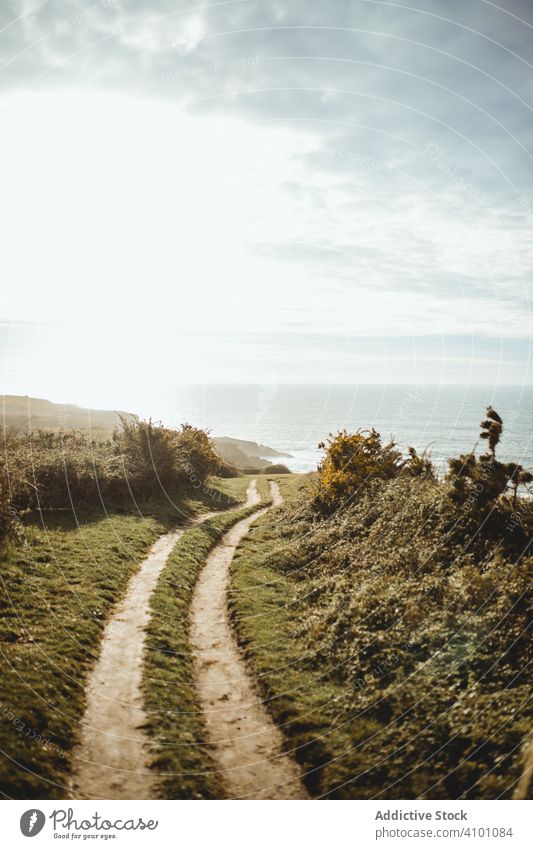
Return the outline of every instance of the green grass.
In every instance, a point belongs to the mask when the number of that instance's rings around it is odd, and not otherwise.
[[[438,514],[438,485],[421,486],[410,481],[396,481],[327,521],[315,519],[302,500],[263,517],[241,542],[232,566],[230,610],[238,638],[274,718],[285,732],[286,744],[301,764],[310,794],[332,798],[509,798],[522,771],[522,747],[531,729],[530,594],[532,559],[517,562],[501,553],[486,561],[479,565],[476,554],[447,539]]]
[[[257,483],[257,488],[261,495],[266,494],[268,487],[267,482],[262,480],[256,475],[242,475],[235,478],[214,478],[208,482],[208,489],[213,488],[224,496],[218,502],[221,507],[230,507],[236,502],[243,502],[246,497],[246,491],[251,481],[255,479]]]
[[[85,705],[84,687],[99,650],[103,629],[115,603],[121,598],[131,577],[157,537],[179,523],[185,515],[220,507],[212,492],[178,499],[175,507],[168,501],[143,506],[143,517],[136,511],[123,510],[106,516],[102,510],[78,513],[60,510],[43,513],[42,522],[30,517],[21,528],[19,538],[2,550],[0,570],[0,644],[2,672],[0,682],[0,787],[5,796],[17,798],[64,798],[72,751]],[[234,492],[243,485],[234,481]]]
[[[306,492],[308,488],[311,475],[294,473],[288,474],[267,474],[266,475],[267,482],[271,480],[278,482],[282,496],[286,499],[290,500],[301,494]]]
[[[258,492],[263,499],[268,499],[270,495],[269,481],[275,481],[279,483],[281,492],[284,498],[291,499],[307,489],[310,475],[293,473],[289,474],[271,474],[267,471],[263,474],[250,474],[241,476],[237,478],[215,479],[216,489],[220,491],[225,495],[237,500],[244,501],[247,488],[251,480],[255,480]]]
[[[170,555],[151,600],[152,615],[147,631],[147,641],[144,662],[143,681],[145,708],[149,717],[148,728],[156,742],[157,752],[153,766],[162,777],[160,783],[160,797],[170,799],[222,798],[224,794],[215,774],[206,742],[202,718],[193,685],[193,670],[191,650],[189,642],[189,611],[196,581],[210,551],[233,524],[257,510],[256,506],[215,517],[185,532]],[[258,489],[262,496],[263,504],[268,503],[269,491],[267,480],[264,487],[258,480]]]
[[[329,763],[337,751],[350,748],[350,728],[339,729],[332,738],[331,729],[338,723],[339,703],[345,696],[345,689],[328,679],[329,664],[316,662],[309,669],[309,646],[295,635],[293,626],[300,613],[299,597],[301,589],[291,578],[284,575],[273,565],[279,556],[279,540],[272,524],[276,514],[272,513],[259,520],[240,544],[232,565],[230,609],[239,642],[266,700],[266,706],[286,737],[286,747],[302,765],[307,788],[314,797],[338,778],[334,763]]]

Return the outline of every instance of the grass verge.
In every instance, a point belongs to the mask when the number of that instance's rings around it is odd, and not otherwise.
[[[241,542],[231,568],[230,610],[237,637],[265,699],[266,706],[285,735],[287,751],[291,751],[303,768],[305,785],[314,797],[324,791],[324,769],[328,769],[328,784],[335,781],[335,764],[331,763],[336,751],[351,749],[350,727],[344,733],[339,729],[332,740],[331,730],[338,723],[339,703],[345,697],[345,689],[328,679],[328,665],[317,662],[312,672],[308,667],[309,649],[304,640],[299,640],[294,633],[294,618],[299,616],[298,588],[293,580],[277,570],[275,563],[279,555],[279,540],[272,526],[272,513],[258,522]],[[300,666],[301,657],[306,662]]]

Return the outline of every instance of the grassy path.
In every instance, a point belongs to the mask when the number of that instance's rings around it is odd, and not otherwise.
[[[252,523],[269,508],[263,508],[237,523],[211,552],[197,582],[192,602],[190,638],[194,654],[194,675],[207,733],[219,779],[225,795],[234,798],[275,799],[300,799],[307,798],[296,763],[283,752],[283,739],[281,733],[266,711],[235,640],[230,624],[228,609],[228,588],[231,562],[239,541],[247,534]],[[278,483],[271,482],[273,505],[278,505],[282,501]],[[249,499],[260,500],[253,481],[248,491]]]
[[[142,685],[142,665],[147,629],[151,615],[150,600],[170,554],[187,529],[186,526],[161,536],[128,584],[127,591],[106,625],[100,656],[91,674],[87,688],[87,704],[81,727],[80,741],[74,755],[74,768],[72,780],[72,797],[79,798],[124,799],[156,798],[156,774],[149,768],[152,756],[150,739],[145,730],[147,719],[143,704]],[[188,527],[201,524],[217,514],[211,511],[189,521]]]
[[[0,574],[0,650],[2,669],[0,681],[0,783],[7,798],[65,798],[74,744],[85,704],[85,686],[89,672],[98,653],[104,625],[117,598],[122,596],[129,581],[157,537],[169,529],[176,516],[155,504],[142,519],[138,515],[106,515],[99,511],[73,514],[66,510],[43,514],[42,523],[30,520],[21,528],[21,539],[3,550]]]
[[[99,654],[106,623],[157,538],[175,528],[177,522],[206,510],[238,510],[249,479],[245,478],[215,480],[209,490],[172,493],[172,501],[166,498],[143,504],[142,513],[133,505],[114,510],[101,508],[44,511],[41,515],[29,515],[21,526],[18,538],[3,548],[0,554],[0,750],[0,784],[4,798],[26,799],[37,798],[63,799],[68,797],[74,747],[78,742],[80,723],[86,707],[86,684]],[[212,521],[228,515],[225,511]]]
[[[142,703],[141,686],[141,664],[145,639],[145,629],[149,620],[148,603],[166,559],[185,530],[181,529],[159,537],[137,572],[129,582],[126,594],[115,610],[104,631],[100,656],[90,676],[87,688],[87,705],[81,725],[80,742],[74,754],[74,770],[72,778],[72,798],[129,799],[153,798],[154,794],[154,775],[148,768],[149,740],[144,729],[146,718]],[[196,522],[209,518],[208,513]]]
[[[177,799],[222,798],[223,790],[212,761],[200,707],[194,686],[193,660],[189,634],[190,607],[198,577],[205,564],[209,554],[228,530],[240,520],[257,511],[257,505],[235,511],[220,513],[205,522],[186,531],[170,555],[150,601],[152,615],[148,626],[144,657],[143,682],[144,705],[148,718],[147,728],[153,740],[155,752],[151,765],[157,777],[157,795],[162,798]],[[259,478],[258,483],[263,505],[269,503],[270,494],[266,478]]]

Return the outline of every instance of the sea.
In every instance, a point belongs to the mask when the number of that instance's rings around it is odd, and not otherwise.
[[[287,464],[292,471],[305,472],[315,470],[323,455],[317,445],[343,428],[350,432],[375,427],[386,441],[392,437],[403,450],[412,445],[418,451],[428,450],[440,474],[445,473],[448,458],[473,450],[481,454],[487,443],[479,439],[480,423],[489,404],[500,414],[504,423],[503,435],[497,455],[500,460],[518,462],[533,471],[533,387],[517,387],[406,385],[358,385],[226,384],[178,386],[175,396],[175,425],[185,422],[210,430],[212,436],[230,436],[262,443],[291,455],[278,461]]]

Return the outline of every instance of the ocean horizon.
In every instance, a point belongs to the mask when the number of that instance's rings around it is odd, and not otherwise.
[[[440,473],[445,472],[448,458],[473,450],[481,454],[486,446],[479,438],[479,425],[490,403],[504,419],[504,432],[497,456],[502,460],[519,462],[533,469],[533,387],[507,386],[503,387],[412,384],[401,385],[297,384],[263,384],[201,384],[180,386],[176,389],[173,425],[185,422],[208,429],[213,436],[228,436],[255,441],[292,455],[285,461],[292,471],[303,472],[314,470],[323,455],[317,444],[339,430],[353,430],[375,427],[386,441],[392,436],[403,450],[412,445],[418,451],[428,450]]]

